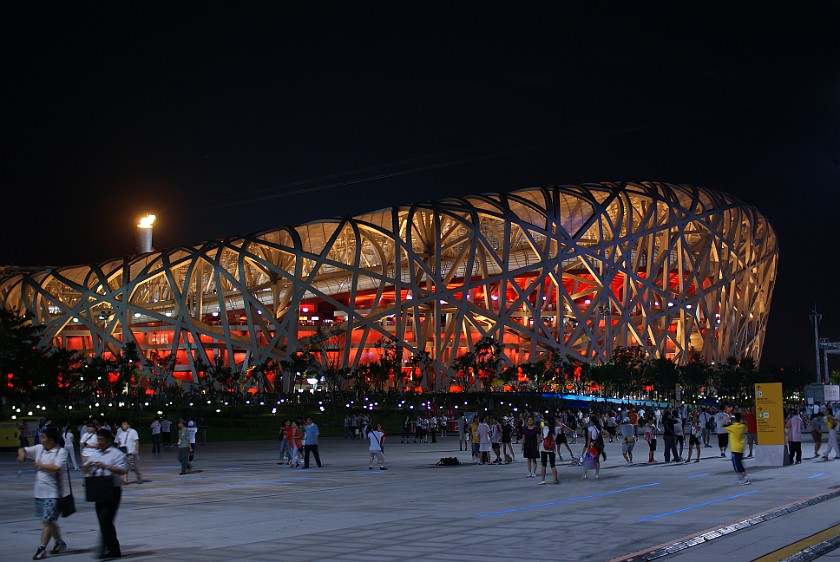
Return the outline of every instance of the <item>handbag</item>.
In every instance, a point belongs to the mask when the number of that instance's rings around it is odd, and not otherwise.
[[[93,502],[109,501],[113,499],[113,495],[114,481],[112,475],[102,475],[98,476],[94,475],[85,478],[85,493],[86,501]]]
[[[72,490],[72,482],[69,469],[69,465],[66,465],[67,470],[69,490],[69,494],[65,496],[58,498],[58,508],[62,517],[68,517],[76,512],[75,501]]]

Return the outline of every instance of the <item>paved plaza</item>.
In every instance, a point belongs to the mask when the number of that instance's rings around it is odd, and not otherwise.
[[[625,466],[618,443],[607,443],[608,460],[602,464],[601,480],[582,480],[582,468],[559,463],[560,485],[537,485],[538,479],[528,478],[517,446],[517,461],[508,465],[474,466],[468,452],[459,452],[456,437],[440,438],[436,444],[402,444],[392,435],[386,442],[387,471],[368,470],[367,442],[327,437],[320,444],[323,467],[297,471],[277,464],[277,442],[211,443],[197,449],[194,472],[180,477],[175,448],[153,456],[146,445],[140,463],[146,483],[127,486],[116,522],[124,558],[135,560],[212,561],[232,560],[357,561],[392,560],[642,560],[670,545],[677,551],[664,559],[749,561],[840,524],[840,461],[804,460],[802,464],[776,468],[746,466],[753,485],[739,486],[729,458],[720,458],[717,448],[704,448],[701,463]],[[34,514],[32,464],[24,464],[22,474],[11,450],[0,452],[2,561],[30,560],[39,541],[40,525]],[[69,551],[49,558],[86,561],[96,556],[98,529],[92,504],[83,503],[82,474],[72,472],[78,512],[60,523]],[[441,457],[458,456],[463,465],[434,466]],[[645,444],[636,448],[636,460],[647,460]],[[839,548],[823,556],[825,560],[840,560]],[[814,451],[811,443],[803,443],[803,452]]]

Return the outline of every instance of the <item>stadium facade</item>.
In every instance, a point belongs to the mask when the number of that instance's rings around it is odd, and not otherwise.
[[[509,366],[537,360],[554,350],[571,362],[606,362],[618,346],[642,346],[651,357],[665,357],[683,365],[694,355],[708,363],[725,361],[728,357],[760,359],[778,261],[777,235],[757,209],[723,193],[697,187],[650,182],[550,186],[448,199],[380,210],[359,216],[334,218],[250,235],[126,257],[92,265],[16,271],[7,268],[0,279],[0,306],[28,315],[33,323],[45,326],[45,343],[93,356],[118,354],[126,342],[135,342],[143,356],[175,357],[175,377],[196,382],[197,365],[220,362],[240,373],[304,349],[325,366],[354,369],[379,358],[378,342],[393,337],[408,357],[425,352],[438,373],[451,374],[451,363],[486,335],[502,343],[502,360]]]

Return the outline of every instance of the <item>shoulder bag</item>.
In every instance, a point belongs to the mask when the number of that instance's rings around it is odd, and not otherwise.
[[[87,502],[94,502],[111,501],[113,497],[114,480],[112,475],[95,475],[95,474],[85,478],[85,497]]]
[[[66,465],[68,478],[69,494],[58,499],[58,508],[62,517],[68,517],[76,512],[75,501],[72,490],[72,482],[70,472],[69,465]]]

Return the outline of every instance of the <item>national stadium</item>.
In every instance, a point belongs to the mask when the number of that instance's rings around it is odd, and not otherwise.
[[[554,352],[573,364],[607,362],[618,347],[641,346],[649,358],[667,358],[682,366],[694,357],[709,364],[744,357],[760,360],[778,263],[777,237],[773,228],[756,208],[724,193],[700,187],[653,182],[610,182],[530,188],[504,193],[489,193],[388,208],[350,217],[336,217],[249,235],[133,255],[90,265],[50,268],[0,269],[0,306],[24,315],[44,329],[44,344],[74,350],[90,357],[116,357],[128,342],[135,342],[141,357],[174,357],[174,378],[198,383],[201,365],[221,364],[243,373],[303,351],[324,367],[352,371],[380,358],[382,341],[394,340],[406,357],[424,356],[445,382],[453,361],[487,336],[501,344],[500,356],[505,367],[534,362]]]

